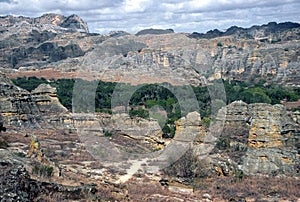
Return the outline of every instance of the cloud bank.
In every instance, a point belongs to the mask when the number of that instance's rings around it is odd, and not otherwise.
[[[104,33],[114,30],[121,30],[133,33],[146,28],[160,28],[164,29],[171,28],[178,32],[204,32],[216,28],[222,30],[234,25],[245,27],[262,24],[272,21],[281,22],[289,21],[296,22],[300,22],[300,0],[200,0],[188,0],[184,1],[178,0],[162,0],[158,1],[148,0],[51,0],[0,0],[0,15],[20,15],[33,17],[37,17],[47,13],[57,13],[67,16],[73,14],[77,14],[87,22],[91,32]]]

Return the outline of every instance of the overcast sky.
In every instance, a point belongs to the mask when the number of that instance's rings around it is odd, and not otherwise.
[[[106,33],[113,30],[121,30],[133,33],[146,28],[162,28],[164,29],[171,28],[178,32],[205,32],[215,28],[223,30],[233,25],[248,27],[256,25],[264,24],[271,21],[282,22],[289,21],[296,22],[300,22],[300,0],[185,0],[187,1],[179,0],[51,0],[0,0],[0,15],[20,15],[33,17],[37,17],[45,13],[56,13],[66,15],[77,14],[87,22],[91,32]]]

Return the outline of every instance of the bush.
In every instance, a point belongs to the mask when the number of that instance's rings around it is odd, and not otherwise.
[[[104,134],[105,137],[111,137],[112,135],[112,133],[108,131],[105,131]]]
[[[224,137],[220,137],[217,142],[216,145],[217,148],[221,150],[225,150],[230,148],[230,141],[229,139]]]
[[[53,172],[54,168],[52,166],[42,165],[35,165],[32,171],[33,174],[37,174],[38,176],[45,177],[49,177],[53,176]]]
[[[202,118],[200,123],[205,126],[207,127],[211,126],[210,125],[211,120],[209,118],[205,117],[203,118]]]
[[[17,151],[16,156],[23,158],[27,157],[26,156],[23,152],[18,152]]]
[[[134,117],[135,116],[143,118],[149,118],[149,111],[145,110],[141,107],[139,107],[138,110],[133,110],[135,109],[130,110],[129,113],[130,117]]]
[[[171,165],[168,167],[163,169],[163,173],[169,176],[174,177],[180,177],[188,179],[188,178],[192,179],[203,175],[203,171],[201,167],[201,163],[195,155],[191,149],[189,149],[183,156]]]
[[[0,148],[4,149],[8,147],[9,146],[7,142],[5,140],[1,140],[3,141],[0,141]]]
[[[170,125],[169,124],[165,124],[163,128],[162,129],[163,133],[162,137],[165,138],[173,138],[175,135],[175,130],[176,132],[175,126],[174,124]]]

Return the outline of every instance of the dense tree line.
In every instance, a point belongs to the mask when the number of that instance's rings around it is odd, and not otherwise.
[[[175,133],[175,126],[174,122],[186,114],[193,109],[187,109],[181,107],[178,98],[184,96],[184,102],[188,103],[192,103],[195,98],[199,106],[198,111],[204,119],[210,118],[212,111],[211,107],[212,103],[208,87],[204,86],[192,86],[193,96],[186,95],[187,86],[173,86],[169,84],[153,84],[134,86],[127,84],[122,84],[122,89],[118,88],[116,83],[99,81],[95,93],[95,111],[100,112],[111,113],[112,104],[111,100],[114,99],[114,106],[122,105],[126,105],[126,109],[131,117],[138,116],[144,118],[150,118],[149,112],[155,107],[159,106],[161,111],[166,112],[166,120],[161,120],[164,137],[172,137]],[[262,103],[279,104],[282,100],[291,101],[297,101],[300,96],[300,88],[284,87],[277,84],[266,84],[264,80],[260,80],[259,82],[223,81],[226,93],[226,105],[236,100],[241,100],[247,103]],[[72,111],[72,104],[73,88],[75,83],[75,79],[67,79],[49,80],[34,77],[24,78],[24,77],[11,80],[17,85],[29,91],[31,91],[42,83],[47,83],[57,88],[57,94],[60,101],[65,107]],[[95,85],[91,82],[81,80],[81,86]],[[222,100],[214,100],[216,106],[222,107]],[[155,117],[160,121],[160,116]],[[174,94],[176,91],[176,97]]]
[[[224,81],[224,84],[226,92],[227,100],[227,105],[233,101],[237,100],[241,100],[249,104],[252,103],[259,103],[280,104],[282,100],[289,101],[297,101],[300,97],[300,88],[285,87],[274,83],[270,84],[266,84],[265,80],[261,80],[255,83],[253,82],[231,81],[232,82]]]

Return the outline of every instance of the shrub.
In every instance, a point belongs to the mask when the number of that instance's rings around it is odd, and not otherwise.
[[[1,140],[0,143],[0,148],[3,148],[4,149],[8,147],[9,146],[7,142],[5,140]]]
[[[112,133],[108,131],[105,131],[104,134],[104,136],[109,137],[113,136],[112,135]]]
[[[189,149],[183,156],[171,165],[168,167],[163,169],[163,173],[169,176],[177,177],[181,177],[186,179],[191,178],[189,179],[195,178],[200,176],[204,176],[207,174],[203,173],[205,170],[206,169],[202,169],[201,163],[195,155],[191,149]]]
[[[217,142],[216,145],[217,148],[221,150],[225,150],[230,148],[230,141],[229,139],[224,137],[220,137]]]
[[[17,152],[16,154],[18,157],[25,158],[27,156],[22,152]]]
[[[222,47],[224,45],[220,42],[218,42],[217,45],[218,47]]]
[[[42,177],[49,177],[53,176],[53,172],[54,168],[52,166],[42,165],[35,165],[32,170],[32,173],[35,174],[36,174]]]
[[[205,117],[201,119],[201,124],[207,127],[211,126],[210,125],[211,120],[209,118]]]

